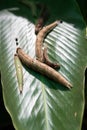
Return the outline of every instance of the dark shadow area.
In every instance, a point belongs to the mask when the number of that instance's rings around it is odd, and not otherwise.
[[[30,4],[30,7],[20,2],[22,0],[17,0],[13,1],[9,0],[0,0],[0,10],[6,9],[13,13],[14,14],[18,16],[21,16],[28,19],[30,21],[35,24],[40,15],[41,8],[42,4],[45,4],[49,11],[50,17],[46,22],[47,24],[59,19],[60,20],[61,18],[61,20],[69,23],[74,24],[75,27],[78,28],[83,29],[84,27],[83,21],[82,19],[78,19],[77,15],[79,15],[80,11],[78,10],[78,6],[75,6],[73,1],[67,0],[67,2],[64,1],[66,0],[62,0],[56,1],[58,0],[53,1],[47,0],[43,0],[42,2],[39,0],[37,1],[33,0],[33,4],[34,5]],[[35,5],[37,5],[37,4],[41,6],[36,6],[36,10],[35,8]],[[27,1],[29,0],[24,0]]]
[[[32,22],[34,23],[35,22],[33,16],[32,18],[32,13],[30,8],[26,8],[26,6],[22,4],[17,0],[11,2],[11,0],[1,0],[0,3],[0,11],[5,9],[17,16],[21,16],[28,19]]]
[[[2,91],[1,78],[1,74],[0,76],[0,130],[15,130],[12,124],[11,118],[10,117],[8,113],[5,108],[3,101]]]
[[[0,3],[0,11],[5,9],[17,16],[21,16],[27,19],[33,23],[35,24],[37,21],[37,20],[40,16],[41,14],[43,18],[44,16],[45,21],[44,19],[44,23],[46,23],[49,16],[49,12],[47,15],[43,15],[47,13],[44,12],[48,12],[47,9],[48,9],[46,3],[45,5],[43,1],[43,3],[41,2],[33,1],[35,2],[30,2],[27,0],[24,1],[26,2],[21,2],[21,0],[17,0],[13,1],[9,0],[1,0]],[[45,10],[44,8],[45,6]]]
[[[0,126],[0,130],[15,130],[12,124],[9,125],[1,127]]]
[[[84,113],[82,126],[82,130],[87,130],[87,69],[86,67],[85,76],[85,91],[84,89],[85,93],[85,106]]]
[[[82,14],[87,25],[87,1],[85,0],[77,0],[77,4],[78,3]]]

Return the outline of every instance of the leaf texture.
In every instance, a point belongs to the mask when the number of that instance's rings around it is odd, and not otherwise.
[[[0,62],[1,76],[3,87],[3,95],[5,106],[11,117],[16,130],[49,130],[81,130],[81,125],[84,106],[84,96],[83,92],[84,88],[83,83],[84,69],[86,65],[86,52],[87,46],[82,34],[81,30],[77,28],[72,24],[70,24],[64,21],[63,23],[59,25],[51,32],[47,36],[43,44],[48,47],[48,52],[49,58],[53,61],[60,62],[61,66],[60,70],[57,70],[73,85],[73,89],[69,90],[65,88],[61,85],[52,81],[46,77],[35,72],[23,66],[23,94],[20,94],[18,87],[17,79],[14,61],[14,55],[16,51],[16,45],[15,38],[18,38],[19,47],[20,47],[29,55],[33,58],[35,58],[35,43],[36,37],[34,33],[34,25],[25,18],[14,15],[8,11],[5,10],[0,12]]]

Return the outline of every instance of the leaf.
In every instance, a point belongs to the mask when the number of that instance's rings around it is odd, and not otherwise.
[[[48,53],[51,60],[59,62],[61,65],[59,72],[74,86],[70,91],[63,86],[29,69],[23,66],[23,83],[24,81],[23,90],[23,94],[20,95],[17,79],[14,61],[14,55],[16,51],[16,47],[15,38],[18,38],[18,42],[20,47],[29,55],[35,59],[35,43],[36,37],[34,33],[34,25],[27,19],[21,16],[20,17],[15,15],[11,12],[4,10],[0,12],[0,62],[1,76],[3,88],[3,97],[5,106],[11,117],[16,130],[55,130],[81,130],[81,126],[84,108],[84,88],[83,83],[84,71],[86,64],[86,60],[87,60],[86,56],[87,52],[86,53],[87,47],[86,42],[84,38],[84,30],[85,26],[83,22],[82,18],[78,11],[78,10],[74,4],[73,0],[69,2],[68,0],[64,5],[62,0],[62,6],[60,1],[58,6],[53,2],[55,6],[53,18],[57,18],[57,12],[61,10],[60,15],[58,12],[58,17],[62,18],[64,22],[56,27],[53,31],[48,34],[44,42],[44,43],[48,48]],[[50,10],[52,7],[52,1],[49,6]],[[61,9],[63,5],[65,7],[62,11]],[[71,16],[72,13],[72,18]]]

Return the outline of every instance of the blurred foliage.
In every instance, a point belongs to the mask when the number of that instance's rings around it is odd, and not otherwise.
[[[77,0],[78,5],[81,11],[83,16],[86,23],[87,25],[87,1],[85,0]]]

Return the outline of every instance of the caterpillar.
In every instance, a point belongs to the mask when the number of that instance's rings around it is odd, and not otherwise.
[[[63,76],[54,69],[51,67],[35,59],[33,59],[28,55],[20,48],[17,48],[16,52],[17,52],[19,58],[23,64],[37,72],[41,73],[42,74],[55,81],[65,86],[70,89],[72,86]]]
[[[42,54],[46,51],[43,51],[42,46],[44,45],[42,44],[45,37],[47,33],[51,31],[52,29],[58,25],[58,23],[61,23],[63,21],[56,21],[51,24],[47,26],[42,28],[37,35],[36,40],[36,45],[35,43],[36,47],[35,46],[36,50],[36,59],[40,61],[40,62],[44,62],[45,61],[47,64],[48,62],[48,57],[47,58],[43,56],[48,56],[44,54]],[[56,63],[56,67],[57,69],[57,65]],[[44,58],[45,58],[46,59],[44,59]],[[46,62],[46,60],[47,60],[47,61]],[[49,65],[50,65],[50,64],[49,63]],[[54,64],[54,66],[55,66],[55,65]],[[59,68],[59,65],[58,66]]]
[[[23,76],[22,65],[20,60],[17,54],[15,54],[14,57],[15,66],[16,70],[17,79],[20,93],[22,93],[23,87]]]

